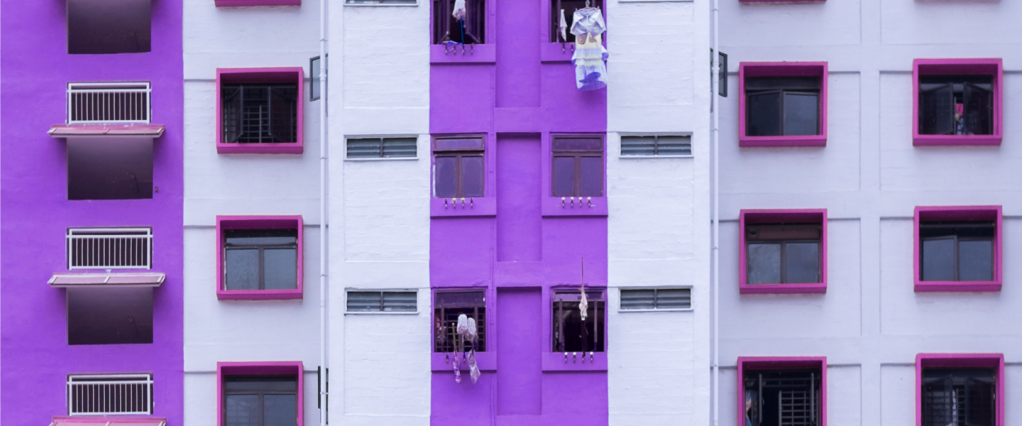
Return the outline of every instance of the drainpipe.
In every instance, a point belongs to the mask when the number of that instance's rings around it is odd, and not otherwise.
[[[719,29],[719,13],[718,0],[712,0],[712,45],[713,43],[711,94],[711,142],[713,151],[712,202],[712,267],[712,292],[713,296],[712,307],[713,316],[712,339],[712,426],[719,426],[720,398],[719,381],[719,284],[719,149],[719,76],[722,71],[726,74],[726,70],[720,70]]]
[[[320,67],[319,75],[320,83],[319,135],[320,155],[320,222],[319,226],[320,238],[319,257],[320,277],[319,281],[320,289],[320,363],[323,371],[318,375],[321,405],[319,416],[319,426],[327,426],[328,399],[327,318],[327,287],[328,283],[327,266],[327,173],[328,169],[327,156],[327,104],[328,100],[327,87],[327,70],[328,66],[327,47],[327,0],[320,0],[320,30],[321,36],[319,41]]]

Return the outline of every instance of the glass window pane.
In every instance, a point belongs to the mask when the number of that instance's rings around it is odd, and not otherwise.
[[[442,198],[448,198],[456,196],[456,158],[452,157],[437,157],[435,160],[435,175],[434,179],[435,191],[435,197]]]
[[[820,282],[820,246],[818,242],[799,242],[785,244],[785,253],[786,283],[816,283]]]
[[[784,135],[814,135],[819,134],[818,126],[819,98],[817,94],[803,93],[786,93],[784,97]]]
[[[474,156],[470,157],[462,157],[462,197],[483,197],[484,193],[484,168],[482,156]]]
[[[749,243],[747,247],[747,282],[750,284],[777,283],[781,283],[781,245],[778,243]]]
[[[959,270],[960,280],[965,281],[988,281],[993,279],[993,244],[991,240],[979,241],[959,241]]]
[[[257,290],[259,286],[259,252],[255,249],[227,249],[225,253],[226,285],[226,290]]]
[[[259,395],[225,395],[225,426],[259,426]]]
[[[602,157],[581,157],[581,193],[578,195],[587,197],[594,196],[603,196],[603,161]]]
[[[780,92],[771,92],[773,93],[750,94],[747,97],[748,104],[746,121],[747,127],[746,131],[748,136],[776,136],[781,134],[781,96]]]
[[[317,57],[310,61],[310,80],[311,89],[310,100],[316,100],[320,99],[321,86],[320,81],[320,72],[321,58]]]
[[[927,281],[947,281],[954,280],[954,239],[951,237],[941,238],[925,239],[922,243],[922,264],[921,268],[922,280]]]
[[[264,396],[264,422],[263,426],[296,426],[297,422],[297,399],[296,395],[280,395],[268,394]]]
[[[264,273],[265,289],[297,289],[297,250],[292,248],[286,249],[268,249],[264,250]]]
[[[558,197],[567,197],[574,196],[574,157],[554,157],[553,162],[553,196]]]
[[[931,89],[925,89],[921,86],[919,95],[920,129],[920,134],[955,134],[955,103],[953,85],[947,84]]]

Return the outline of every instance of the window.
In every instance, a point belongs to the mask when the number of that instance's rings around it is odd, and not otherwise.
[[[553,340],[552,344],[553,352],[604,352],[605,344],[605,320],[606,312],[603,291],[594,291],[590,290],[585,292],[587,300],[586,319],[582,318],[580,309],[581,297],[581,291],[554,291],[552,306],[552,336]]]
[[[691,136],[675,136],[662,135],[658,136],[621,136],[621,156],[684,156],[691,155]]]
[[[745,369],[743,376],[744,397],[746,423],[759,426],[820,426],[822,421],[821,409],[822,383],[819,369],[793,369],[763,370]]]
[[[346,157],[349,159],[368,159],[391,158],[415,158],[417,155],[417,139],[414,137],[398,137],[396,138],[351,138],[346,140]]]
[[[68,54],[105,54],[149,52],[151,48],[151,0],[66,0]]]
[[[217,363],[218,397],[218,426],[295,426],[303,424],[303,368],[301,362],[229,363]]]
[[[557,197],[602,197],[604,181],[603,139],[599,137],[583,136],[558,136],[553,138],[552,145],[552,196]]]
[[[370,312],[417,312],[417,295],[415,291],[347,291],[347,312],[351,313]]]
[[[67,328],[69,345],[132,344],[153,344],[153,306],[152,289],[148,287],[121,286],[117,287],[84,286],[80,288],[66,288],[67,304]]]
[[[661,288],[657,289],[621,289],[621,294],[620,310],[682,310],[691,308],[691,289],[687,288]]]
[[[958,289],[968,291],[998,290],[1000,286],[1000,206],[987,207],[937,208],[918,207],[916,213],[917,262],[916,283],[917,291],[950,291]]]
[[[153,192],[153,142],[151,138],[117,137],[76,137],[67,139],[67,154],[68,170],[67,179],[69,200],[151,199]]]
[[[550,42],[559,43],[563,42],[570,43],[575,43],[575,35],[570,32],[570,27],[573,22],[573,16],[575,11],[586,7],[586,0],[550,0]],[[559,27],[562,14],[568,26],[568,31],[566,31],[566,39],[562,39]],[[592,0],[589,7],[603,8],[603,0]]]
[[[485,175],[484,142],[482,137],[476,138],[435,138],[434,143],[434,198],[452,198],[483,197],[485,192]]]
[[[108,375],[68,375],[67,382],[68,414],[72,416],[79,415],[151,415],[153,404],[153,385],[152,374],[110,374]]]
[[[742,232],[741,245],[741,292],[745,294],[754,293],[817,293],[826,291],[826,210],[820,210],[750,210],[742,212],[741,225]]]
[[[219,274],[218,298],[223,299],[280,299],[301,298],[302,239],[301,218],[297,216],[269,217],[236,217],[222,216],[217,218]]]
[[[1001,140],[1001,84],[1003,72],[1001,59],[918,59],[913,62],[914,93],[915,97],[913,107],[914,118],[913,142],[915,146],[938,145],[999,145]]]
[[[1004,361],[1003,354],[919,354],[916,359],[918,419],[917,426],[1002,426],[1004,410]]]
[[[739,142],[741,147],[773,147],[826,146],[826,105],[827,63],[784,62],[771,63],[741,63],[739,69],[740,93],[740,131]]]
[[[434,296],[434,347],[433,352],[443,353],[467,350],[457,333],[458,316],[462,315],[475,320],[477,329],[478,339],[474,347],[477,353],[486,351],[487,325],[485,295],[484,291],[450,291],[436,292]]]
[[[459,19],[455,17],[454,12],[455,0],[432,0],[433,22],[433,44],[457,43],[464,44],[485,44],[486,0],[465,0],[464,5],[463,18]]]
[[[152,269],[152,230],[148,228],[68,228],[66,236],[67,268],[71,270],[76,269]]]
[[[302,153],[303,100],[304,72],[301,67],[289,68],[241,69],[217,69],[218,134],[217,147],[220,153]]]
[[[317,56],[310,59],[310,72],[311,76],[310,87],[310,101],[315,101],[320,99],[322,90],[322,82],[320,77],[322,60],[320,56]]]

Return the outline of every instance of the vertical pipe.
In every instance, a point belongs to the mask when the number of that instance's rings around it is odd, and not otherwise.
[[[712,157],[712,235],[712,292],[713,296],[712,307],[713,316],[712,321],[712,406],[713,426],[719,426],[719,415],[720,409],[719,402],[721,393],[719,387],[719,289],[719,185],[719,93],[720,70],[719,29],[719,7],[718,0],[712,0],[712,45],[711,117],[712,127],[711,131]]]
[[[328,402],[328,394],[327,375],[328,371],[327,348],[327,286],[328,282],[327,271],[327,171],[327,104],[328,100],[327,79],[328,58],[327,53],[327,0],[320,0],[320,38],[319,42],[320,67],[319,74],[320,84],[319,133],[320,155],[320,222],[319,229],[320,237],[319,241],[320,293],[320,364],[323,368],[324,374],[319,375],[321,393],[318,397],[323,399],[320,411],[320,426],[326,426],[327,422]],[[298,102],[304,102],[303,98]]]

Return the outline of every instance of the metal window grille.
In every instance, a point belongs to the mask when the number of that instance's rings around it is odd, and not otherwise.
[[[454,0],[433,0],[432,4],[433,18],[433,44],[443,44],[449,42],[468,44],[481,44],[485,43],[486,0],[465,0],[465,15],[463,20],[456,19],[453,15]]]
[[[347,312],[415,312],[417,309],[417,295],[415,291],[349,291],[347,294]]]
[[[691,155],[691,136],[655,136],[623,136],[621,139],[621,156],[670,156]]]
[[[657,309],[661,310],[670,309],[687,309],[691,308],[691,289],[685,288],[679,288],[675,289],[621,289],[621,310],[634,310]]]
[[[436,293],[434,303],[434,351],[439,353],[454,352],[458,348],[457,341],[457,320],[459,315],[464,314],[468,317],[475,319],[477,327],[478,339],[474,349],[478,352],[486,351],[486,338],[487,334],[485,296],[482,291],[467,291],[465,292],[442,292]],[[464,349],[467,350],[470,346],[466,344]]]
[[[67,264],[68,270],[79,269],[152,269],[152,230],[148,228],[73,228],[67,230],[66,239]]]
[[[778,400],[779,422],[779,426],[811,426],[815,424],[815,419],[813,399],[812,395],[806,390],[780,390]]]
[[[352,159],[385,158],[415,158],[417,155],[417,139],[413,137],[406,138],[359,138],[347,139],[346,143],[347,147],[346,153],[346,157]]]
[[[117,375],[69,375],[67,381],[67,394],[69,415],[151,415],[153,404],[153,383],[152,376],[148,374],[121,374]]]
[[[222,86],[222,140],[226,143],[292,143],[297,141],[297,84],[234,84]]]
[[[820,422],[821,410],[821,381],[818,371],[796,370],[768,370],[766,371],[745,371],[744,387],[746,403],[751,403],[746,413],[747,419],[756,425],[767,426],[817,426]]]
[[[135,83],[69,83],[67,89],[67,118],[68,124],[110,123],[149,123],[151,119],[151,88],[149,82],[139,82]]]

